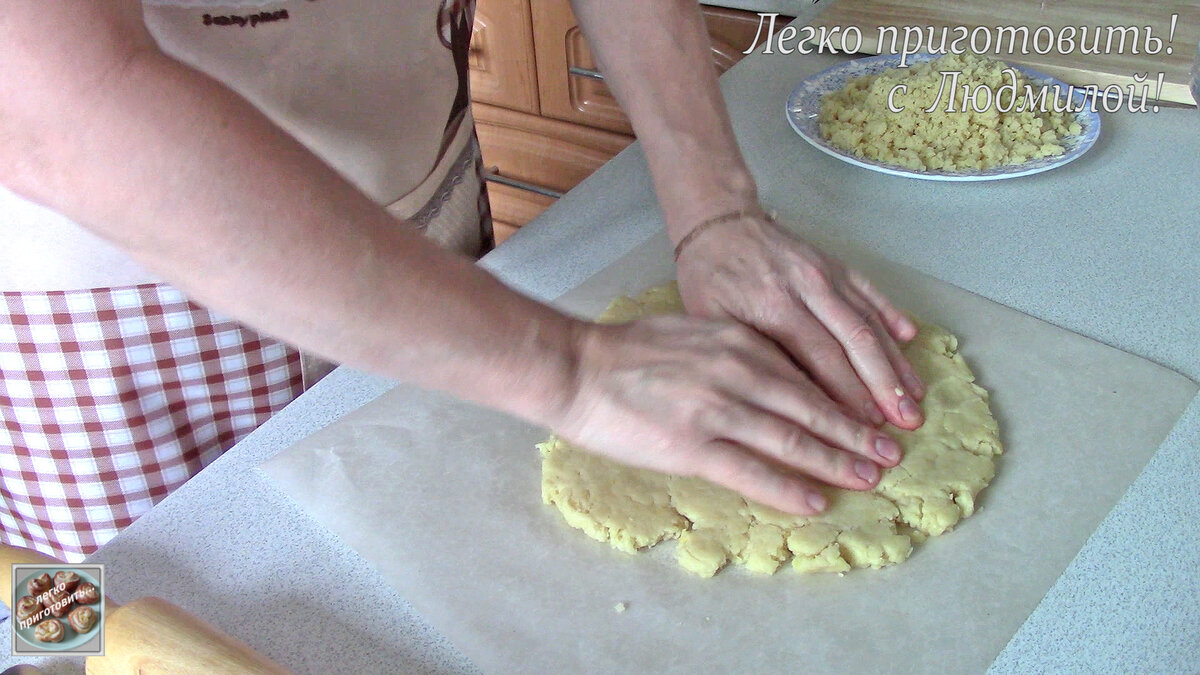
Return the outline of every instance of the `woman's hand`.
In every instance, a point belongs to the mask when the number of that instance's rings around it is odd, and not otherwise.
[[[625,464],[681,475],[699,476],[765,504],[796,514],[814,514],[827,506],[817,482],[859,490],[872,488],[879,480],[880,466],[893,466],[900,461],[900,446],[886,434],[846,415],[773,342],[739,323],[668,314],[621,325],[586,324],[578,341],[576,391],[553,426],[564,437]]]
[[[707,318],[732,319],[753,328],[776,342],[806,371],[819,386],[857,418],[877,425],[886,420],[897,426],[913,430],[924,421],[917,402],[924,394],[923,385],[896,344],[914,337],[918,328],[865,278],[784,229],[766,215],[741,215],[695,231],[682,242],[678,255],[678,284],[688,312]]]

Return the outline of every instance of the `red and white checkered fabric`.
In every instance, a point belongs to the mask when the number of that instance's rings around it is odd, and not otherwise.
[[[0,294],[0,394],[0,535],[10,544],[30,548],[76,563],[108,540],[294,398],[302,391],[299,352],[189,302],[179,290],[161,283],[127,287],[60,292]]]

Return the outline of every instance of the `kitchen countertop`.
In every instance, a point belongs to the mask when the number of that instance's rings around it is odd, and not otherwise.
[[[1169,108],[1156,115],[1106,114],[1104,136],[1088,156],[1052,173],[988,184],[932,184],[874,174],[822,155],[799,140],[782,118],[783,103],[798,80],[835,62],[835,56],[756,55],[745,60],[722,79],[736,128],[767,205],[831,229],[942,280],[1200,379],[1200,166],[1200,113]],[[391,382],[343,368],[336,371],[178,490],[90,559],[107,564],[108,591],[118,602],[157,593],[226,630],[297,672],[472,672],[474,667],[349,548],[317,525],[255,468],[260,462],[389,389]],[[1190,407],[1147,467],[997,659],[989,672],[1183,672],[1200,664],[1200,491],[1200,398]],[[554,298],[626,253],[661,228],[642,157],[635,144],[481,262],[512,286],[543,300]],[[1076,184],[1077,218],[1049,221],[1023,206],[1061,197],[1056,190]],[[77,660],[41,660],[48,672],[80,672]]]

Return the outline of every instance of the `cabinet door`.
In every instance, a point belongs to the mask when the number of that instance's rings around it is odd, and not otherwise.
[[[473,100],[538,114],[539,104],[534,60],[531,18],[528,0],[478,0],[469,58],[470,87]]]
[[[555,202],[554,198],[535,192],[501,183],[489,181],[488,190],[492,212],[494,233],[496,244],[500,244],[525,224],[537,217],[547,208]]]
[[[532,219],[553,202],[556,196],[572,188],[633,141],[631,137],[478,103],[472,105],[485,168],[490,176],[489,190],[494,218],[502,224],[520,226]]]
[[[627,134],[632,134],[632,128],[617,102],[603,82],[567,0],[531,0],[540,107],[543,115]],[[752,44],[758,28],[759,18],[756,13],[704,6],[703,11],[712,43],[713,61],[719,72],[723,73],[743,57],[742,52]]]

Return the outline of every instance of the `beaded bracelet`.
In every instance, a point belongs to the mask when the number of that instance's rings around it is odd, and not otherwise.
[[[759,206],[755,206],[724,213],[703,221],[697,225],[682,238],[674,248],[674,258],[677,262],[685,247],[701,233],[717,225],[749,217],[756,217],[770,220],[770,216]]]

